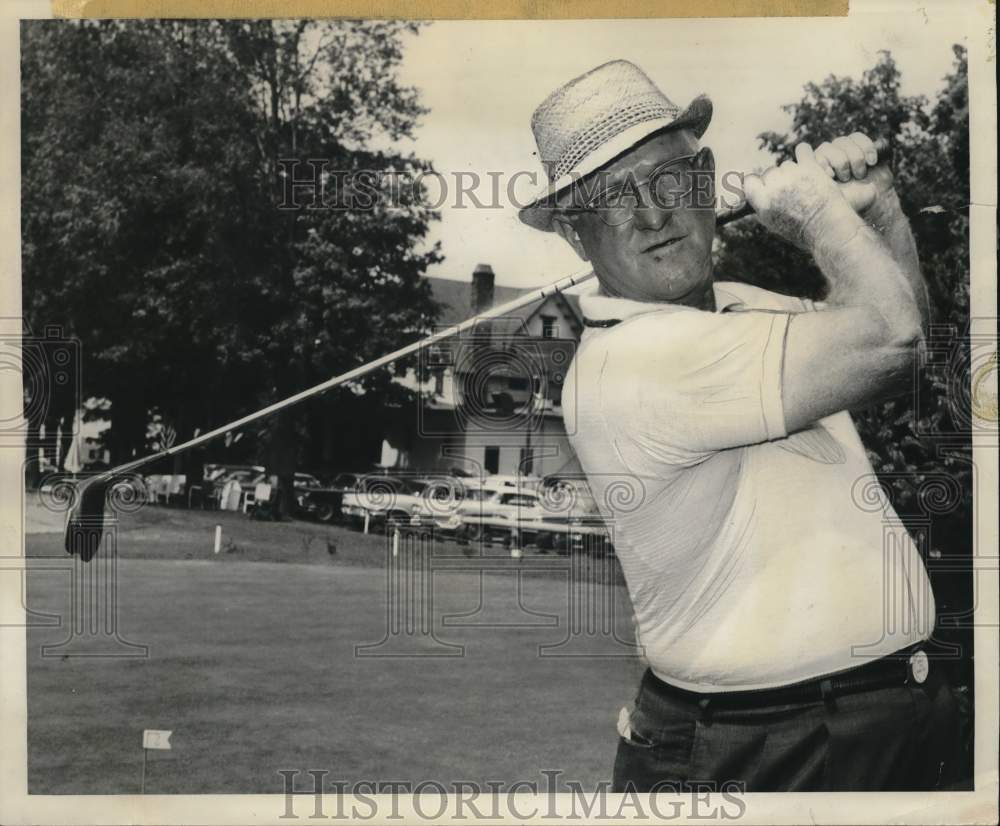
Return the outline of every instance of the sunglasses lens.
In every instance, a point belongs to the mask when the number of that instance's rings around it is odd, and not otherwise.
[[[651,207],[663,210],[675,210],[689,204],[695,189],[695,180],[705,149],[696,155],[678,158],[663,165],[645,181],[621,187],[614,187],[599,194],[586,205],[585,210],[596,212],[604,224],[610,227],[620,226],[631,221],[637,209]],[[648,187],[648,193],[639,194]]]
[[[600,213],[603,222],[610,227],[617,227],[629,222],[633,214],[631,209],[623,209],[621,210],[605,210]]]

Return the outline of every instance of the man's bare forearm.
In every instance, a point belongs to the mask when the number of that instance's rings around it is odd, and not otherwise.
[[[898,198],[894,192],[881,203],[877,203],[865,217],[883,238],[893,258],[900,267],[907,279],[921,314],[921,329],[925,334],[929,320],[929,297],[927,288],[920,266],[916,246],[909,222],[902,209]]]
[[[852,211],[840,213],[835,221],[828,221],[817,234],[811,246],[814,257],[829,286],[829,291],[825,301],[828,306],[867,306],[876,310],[885,321],[887,337],[894,343],[903,344],[915,341],[922,335],[926,318],[926,301],[918,301],[918,295],[924,296],[915,250],[906,251],[906,235],[913,244],[908,227],[901,229],[894,224],[886,227],[887,235],[881,234]],[[889,235],[900,245],[899,260],[889,241]],[[921,290],[915,289],[914,276],[919,282]]]

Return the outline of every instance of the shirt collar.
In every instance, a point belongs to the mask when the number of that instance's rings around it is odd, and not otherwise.
[[[588,326],[599,327],[609,326],[613,323],[646,313],[678,309],[689,309],[681,305],[664,302],[645,302],[607,296],[599,294],[599,284],[594,283],[587,286],[580,294],[580,307],[586,323],[591,322]],[[747,307],[749,296],[741,284],[734,282],[717,282],[712,285],[716,301],[716,312],[721,313]]]

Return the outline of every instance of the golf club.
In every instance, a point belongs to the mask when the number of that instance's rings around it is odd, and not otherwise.
[[[104,509],[115,484],[129,484],[127,475],[156,461],[179,454],[276,413],[345,383],[359,378],[392,362],[415,353],[472,328],[484,321],[502,316],[595,278],[593,270],[587,269],[478,314],[456,325],[446,328],[263,408],[184,442],[115,467],[78,482],[66,493],[70,503],[66,518],[64,544],[67,553],[80,556],[83,561],[89,562],[98,552],[104,533]],[[737,206],[719,208],[716,212],[716,226],[723,226],[751,215],[754,211],[747,201]],[[881,157],[888,147],[888,143],[880,139],[875,144]]]

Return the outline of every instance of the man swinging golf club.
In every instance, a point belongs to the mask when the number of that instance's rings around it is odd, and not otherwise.
[[[957,746],[956,708],[940,666],[929,661],[924,644],[933,630],[935,605],[920,556],[877,486],[874,505],[857,493],[874,474],[848,411],[906,391],[927,318],[927,301],[911,233],[893,188],[892,176],[869,137],[856,133],[813,148],[800,143],[793,161],[745,179],[743,191],[765,228],[812,254],[830,288],[822,305],[712,277],[714,155],[699,142],[713,114],[710,100],[700,96],[684,110],[674,105],[637,66],[619,60],[598,67],[553,92],[534,112],[531,127],[551,184],[520,215],[531,228],[558,233],[594,269],[598,285],[580,300],[587,327],[563,392],[567,431],[610,527],[635,609],[638,637],[649,666],[621,735],[614,771],[615,790],[679,790],[690,784],[739,782],[748,791],[935,789],[950,783]],[[603,495],[609,482],[632,478],[643,500],[638,508],[617,513]]]

